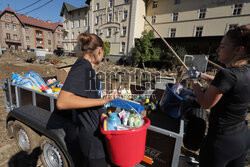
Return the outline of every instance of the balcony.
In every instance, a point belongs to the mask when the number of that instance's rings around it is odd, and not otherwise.
[[[21,44],[21,40],[15,39],[13,39],[5,38],[5,42],[8,43],[16,43]]]
[[[68,33],[70,31],[68,29],[63,27],[62,30],[64,33]]]

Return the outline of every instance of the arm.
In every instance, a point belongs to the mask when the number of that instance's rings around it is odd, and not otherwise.
[[[67,91],[62,90],[59,95],[56,105],[59,110],[76,109],[84,108],[88,108],[92,107],[101,106],[113,100],[114,99],[96,99],[86,98],[79,96],[76,95]]]
[[[212,81],[214,78],[214,76],[204,73],[201,73],[201,78],[207,81]]]
[[[220,99],[223,95],[221,91],[219,89],[212,85],[210,85],[208,89],[204,92],[202,92],[201,88],[197,81],[192,81],[192,85],[198,102],[202,108],[207,109],[208,109],[214,106]]]

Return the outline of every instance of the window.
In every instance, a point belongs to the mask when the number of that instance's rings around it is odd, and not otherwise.
[[[72,30],[74,27],[74,21],[72,21]]]
[[[157,1],[153,1],[153,5],[152,8],[157,8],[158,6],[158,2]]]
[[[17,35],[15,33],[13,36],[14,41],[15,40],[17,40]]]
[[[51,40],[48,40],[48,45],[51,45]]]
[[[205,18],[206,13],[206,9],[200,9],[199,18],[200,19]]]
[[[109,7],[112,7],[113,5],[113,0],[109,0]]]
[[[48,38],[50,38],[51,37],[51,33],[49,31],[48,33]]]
[[[30,50],[30,45],[27,45],[27,50]]]
[[[99,33],[99,30],[97,29],[96,28],[95,33],[98,37]]]
[[[86,17],[83,21],[84,26],[87,26],[87,22]]]
[[[80,12],[78,12],[78,16],[80,16]]]
[[[112,13],[109,13],[108,16],[108,22],[112,22]]]
[[[126,20],[127,18],[128,11],[126,9],[123,14],[123,20]]]
[[[152,24],[156,23],[156,16],[152,16]]]
[[[74,39],[74,32],[72,32],[72,39]]]
[[[27,35],[26,37],[26,42],[29,43],[30,41],[30,39]]]
[[[99,17],[97,16],[96,15],[95,24],[98,24],[99,22]]]
[[[13,30],[16,31],[16,25],[13,25]]]
[[[178,13],[173,13],[173,21],[178,21]]]
[[[235,29],[238,25],[239,24],[230,24],[229,26],[229,30]]]
[[[28,33],[29,31],[29,29],[27,28],[25,28],[25,32]]]
[[[170,35],[171,38],[174,38],[176,33],[176,28],[171,28]]]
[[[96,3],[96,10],[99,10],[100,8],[100,4],[98,3]]]
[[[122,36],[126,36],[126,33],[127,27],[124,26],[122,30]]]
[[[110,29],[112,28],[108,28],[107,33],[107,37],[111,37],[112,30]]]
[[[175,4],[180,4],[180,0],[175,0]]]
[[[235,4],[234,6],[233,15],[240,15],[241,13],[242,8],[242,4]]]
[[[129,3],[129,0],[124,0],[125,5],[127,3]]]
[[[125,42],[122,42],[121,45],[121,49],[120,50],[121,52],[125,52],[125,46],[126,46]]]
[[[11,16],[11,21],[14,22],[14,16]]]
[[[5,26],[8,31],[9,29],[9,24],[6,23]]]
[[[80,20],[78,20],[78,27],[80,27]]]
[[[8,13],[5,14],[5,19],[8,20]]]
[[[66,22],[65,25],[66,25],[66,29],[68,29],[68,22]]]
[[[196,35],[194,36],[198,37],[201,37],[202,35],[203,27],[196,27]]]
[[[10,39],[10,34],[8,33],[6,33],[6,38],[9,39]]]

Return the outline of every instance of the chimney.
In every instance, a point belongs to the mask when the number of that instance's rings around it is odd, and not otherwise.
[[[35,18],[38,20],[39,20],[39,17]]]
[[[51,20],[47,20],[47,23],[51,23]]]
[[[28,14],[24,15],[27,17],[28,17]]]

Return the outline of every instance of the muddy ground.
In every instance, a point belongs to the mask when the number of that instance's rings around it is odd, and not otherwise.
[[[10,139],[7,133],[6,129],[5,120],[8,113],[5,109],[4,105],[3,94],[2,89],[0,89],[0,167],[42,167],[41,163],[38,159],[39,155],[39,150],[38,152],[34,151],[29,155],[23,152],[19,152],[17,147],[13,139]],[[41,62],[27,63],[13,54],[9,55],[0,56],[0,82],[13,74],[11,73],[18,73],[23,75],[25,73],[32,70],[38,73],[42,76],[56,76],[56,66],[61,66],[71,64],[77,59],[71,57],[67,58],[58,58],[53,61],[46,62],[42,62],[44,64],[40,64]],[[187,151],[183,148],[181,153],[184,155],[191,155],[193,154]],[[114,65],[111,64],[109,68],[114,68]],[[248,120],[250,120],[250,115],[248,115]],[[169,72],[171,75],[175,75],[173,73]],[[107,67],[106,65],[102,65],[103,67]],[[250,165],[247,166],[250,167]]]

